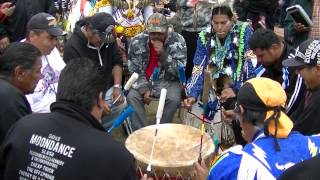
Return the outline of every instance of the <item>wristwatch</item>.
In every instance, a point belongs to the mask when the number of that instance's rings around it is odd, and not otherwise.
[[[116,84],[112,87],[122,89],[122,86],[120,84]]]

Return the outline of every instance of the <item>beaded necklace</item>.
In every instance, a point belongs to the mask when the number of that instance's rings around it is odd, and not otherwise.
[[[215,34],[212,38],[211,36],[209,43],[210,43],[209,47],[214,50],[209,62],[217,66],[217,70],[213,76],[214,79],[218,79],[221,74],[225,74],[231,77],[235,86],[239,86],[243,80],[242,70],[243,64],[244,54],[246,43],[248,38],[246,33],[246,29],[248,25],[247,23],[240,23],[242,24],[235,23],[226,37],[222,47],[221,43],[219,39]],[[225,65],[226,60],[230,60],[230,65]],[[200,37],[202,40],[201,35],[205,36],[204,34],[200,34]]]

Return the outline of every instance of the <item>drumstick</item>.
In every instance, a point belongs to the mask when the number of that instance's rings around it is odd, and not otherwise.
[[[134,72],[131,76],[127,82],[124,87],[124,91],[126,92],[127,91],[131,88],[132,84],[136,82],[135,81],[139,78],[139,75],[138,74]]]
[[[201,131],[200,146],[198,162],[201,164],[202,158],[202,152],[203,138],[205,130],[205,115],[206,107],[208,102],[209,90],[211,81],[210,78],[210,71],[206,70],[204,72],[204,80],[203,93],[202,97],[203,105],[203,113],[202,118]]]
[[[156,128],[154,136],[153,141],[150,157],[149,162],[147,167],[147,171],[150,175],[151,171],[151,166],[152,158],[154,150],[154,148],[156,140],[158,129],[162,116],[165,103],[166,96],[167,92],[167,90],[163,88],[162,90],[161,88],[161,91],[159,103],[156,116],[156,126],[155,126]]]
[[[128,91],[131,87],[133,83],[136,83],[134,82],[138,79],[139,75],[138,74],[134,72],[131,76],[127,82],[124,87],[124,93],[122,94],[118,95],[118,96],[113,102],[111,106],[115,106],[114,105],[119,99],[123,94],[125,95],[129,92]]]
[[[116,128],[124,122],[125,119],[126,121],[127,117],[128,117],[134,112],[134,108],[133,110],[132,106],[128,106],[120,115],[116,120],[115,119],[112,125],[108,130],[107,132],[110,134],[113,129]]]

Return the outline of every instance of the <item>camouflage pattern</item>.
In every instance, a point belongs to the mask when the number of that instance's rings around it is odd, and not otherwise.
[[[158,32],[162,33],[166,32],[168,27],[168,23],[166,17],[163,15],[159,13],[154,13],[148,18],[147,23],[146,30],[149,32]]]
[[[189,0],[178,0],[177,3],[180,8],[181,14],[181,18],[182,30],[184,30],[190,32],[199,32],[204,30],[208,27],[210,26],[212,9],[214,5],[213,3],[209,3],[208,1],[199,1],[196,6],[196,10],[195,9],[194,7],[188,7],[187,5],[187,1]],[[196,26],[194,26],[194,22],[196,22]],[[196,14],[197,15],[195,15],[194,11]]]
[[[180,33],[181,33],[182,29],[181,20],[181,15],[180,11],[179,11],[175,13],[175,15],[167,19],[169,24],[169,26],[171,26],[175,32]]]
[[[127,9],[129,8],[128,3],[127,1],[119,0],[109,0],[110,4],[114,7],[121,9]],[[139,0],[136,6],[135,7],[135,8],[142,9],[147,6],[153,5],[153,1],[151,0]]]
[[[178,81],[178,75],[177,68],[179,64],[185,67],[187,56],[187,50],[185,41],[183,37],[179,34],[175,32],[170,32],[169,30],[168,36],[164,44],[164,47],[167,57],[163,63],[159,64],[160,71],[158,81]],[[146,75],[146,70],[149,63],[149,35],[146,33],[142,33],[133,38],[129,48],[128,59],[129,59],[128,64],[129,71],[131,74],[135,72],[139,74],[139,78],[133,86],[132,88],[136,89],[142,93],[146,90],[151,89],[151,83],[147,80]]]

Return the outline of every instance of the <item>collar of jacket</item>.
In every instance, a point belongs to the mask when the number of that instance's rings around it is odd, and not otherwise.
[[[51,112],[57,112],[63,114],[72,118],[80,121],[88,125],[100,130],[105,131],[105,130],[102,125],[98,122],[98,120],[94,117],[85,109],[74,103],[73,102],[60,100],[61,101],[54,102],[51,106],[50,108]]]

